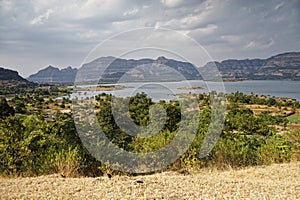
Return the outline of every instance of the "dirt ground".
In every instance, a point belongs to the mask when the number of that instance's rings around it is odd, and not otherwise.
[[[230,170],[222,171],[205,169],[198,171],[194,171],[186,175],[175,172],[164,172],[151,175],[131,177],[125,176],[113,176],[110,180],[108,177],[88,178],[64,178],[57,174],[45,176],[26,178],[1,178],[0,187],[0,198],[3,199],[198,199],[282,199],[300,199],[300,162],[295,163],[279,164],[268,166],[251,167],[238,170]]]

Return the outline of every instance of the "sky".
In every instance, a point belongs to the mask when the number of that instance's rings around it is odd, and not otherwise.
[[[182,35],[174,34],[171,41],[169,36],[166,40],[179,43],[172,50],[179,50],[181,42],[180,37],[187,37],[201,45],[213,60],[220,61],[225,59],[266,58],[281,52],[300,51],[300,0],[253,0],[249,1],[241,0],[129,0],[81,0],[69,1],[49,0],[45,1],[39,0],[0,0],[0,66],[18,71],[24,78],[49,65],[61,68],[70,66],[79,68],[90,53],[106,42],[107,48],[111,43],[107,43],[112,38],[118,38],[119,43],[113,47],[122,50],[122,45],[128,45],[125,35],[118,37],[118,35],[128,31],[134,35],[141,36],[141,32],[130,30],[146,28],[173,30]],[[186,53],[197,59],[197,52],[192,51],[192,47],[185,46]],[[163,38],[158,36],[151,39],[151,45],[162,43]],[[112,47],[110,50],[106,49],[104,54],[118,56]],[[99,52],[98,56],[105,56]]]

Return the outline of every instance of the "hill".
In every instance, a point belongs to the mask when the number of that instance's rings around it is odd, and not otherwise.
[[[10,95],[20,93],[25,90],[32,88],[33,88],[37,85],[36,84],[28,81],[19,75],[17,71],[7,69],[0,67],[0,86],[1,84],[0,91],[0,96],[3,95]]]
[[[18,72],[13,70],[7,69],[0,67],[0,86],[1,84],[0,91],[0,96],[5,95],[19,94],[20,93],[28,89],[29,89],[33,88],[37,86],[37,84],[30,82],[19,75]]]
[[[17,81],[28,82],[28,81],[19,75],[17,71],[15,71],[7,69],[0,67],[0,81]]]
[[[75,79],[77,71],[78,71],[75,67],[75,69],[71,67],[70,66],[66,68],[61,70],[58,68],[52,66],[48,66],[48,67],[39,71],[35,74],[29,76],[27,79],[28,80],[32,82],[43,83],[73,83]]]

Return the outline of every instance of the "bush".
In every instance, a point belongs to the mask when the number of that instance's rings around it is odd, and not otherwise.
[[[249,136],[245,135],[240,135],[236,134],[236,135],[230,137],[224,137],[220,138],[215,148],[210,156],[210,159],[203,159],[204,164],[207,166],[214,166],[218,168],[231,167],[241,167],[257,165],[266,165],[274,163],[278,163],[287,162],[291,160],[293,153],[292,147],[290,142],[280,135],[265,136],[257,135],[253,135]]]
[[[67,150],[63,149],[61,151],[57,152],[54,154],[54,158],[51,161],[52,169],[54,173],[60,173],[68,177],[78,177],[80,174],[81,166],[82,168],[82,163],[83,159],[80,154],[79,149],[78,147],[73,148],[70,146]]]
[[[300,130],[298,129],[285,134],[284,136],[290,143],[293,148],[293,154],[292,159],[298,161],[300,161]]]
[[[100,164],[92,157],[82,145],[80,140],[77,135],[75,127],[70,115],[65,114],[57,117],[58,121],[51,123],[46,123],[43,118],[44,117],[34,115],[28,116],[15,116],[0,120],[0,153],[1,157],[0,174],[7,175],[19,175],[26,176],[47,174],[55,172],[64,174],[67,176],[77,176],[80,174],[97,175],[100,173],[97,169]]]
[[[292,149],[291,145],[286,139],[279,135],[275,135],[266,139],[265,144],[260,147],[257,152],[258,156],[259,156],[259,160],[258,164],[268,165],[269,164],[277,163],[288,162],[291,160],[292,156]]]

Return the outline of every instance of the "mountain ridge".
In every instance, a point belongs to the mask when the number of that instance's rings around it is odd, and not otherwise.
[[[109,57],[104,57],[98,58],[90,62],[83,65],[79,70],[76,80],[78,82],[82,82],[94,84],[98,82],[101,83],[133,82],[152,81],[170,81],[183,80],[182,75],[186,79],[199,79],[200,75],[196,68],[190,63],[168,59],[162,56],[161,56],[156,59],[145,58],[141,59],[130,59],[116,58],[111,56]]]
[[[129,74],[137,81],[141,81],[145,80],[145,75],[149,77],[152,74],[143,74],[146,70],[138,72],[135,68],[140,66],[153,67],[151,73],[163,73],[162,77],[163,81],[172,81],[166,72],[171,73],[165,68],[168,67],[182,75],[188,80],[202,78],[198,71],[194,69],[194,65],[190,63],[166,58],[161,56],[156,59],[145,58],[139,59],[128,59],[116,58],[112,56],[98,58],[88,63],[84,64],[79,69],[68,66],[67,68],[61,69],[54,67],[50,65],[34,74],[30,75],[27,79],[28,81],[40,83],[74,83],[75,79],[90,80],[97,80],[101,83],[114,83],[120,79],[125,74]],[[224,81],[257,80],[295,80],[300,81],[300,52],[287,52],[275,55],[265,59],[260,58],[248,59],[228,59],[220,61],[213,61],[197,68],[201,73],[205,74],[216,73],[211,71],[211,66],[216,65]],[[83,72],[84,76],[75,78],[78,71]],[[106,67],[104,72],[99,69],[104,67],[102,66]],[[103,74],[100,79],[99,74]]]
[[[284,53],[278,54],[265,59],[244,59],[240,60],[236,59],[229,59],[218,62],[214,61],[221,75],[224,80],[296,80],[300,81],[300,52],[288,52]],[[207,63],[204,67],[204,69],[208,67],[212,63]]]
[[[31,75],[26,79],[32,82],[43,83],[72,83],[76,80],[75,79],[78,69],[68,66],[67,68],[61,69],[49,65],[49,66],[45,68],[38,71],[37,73]]]

